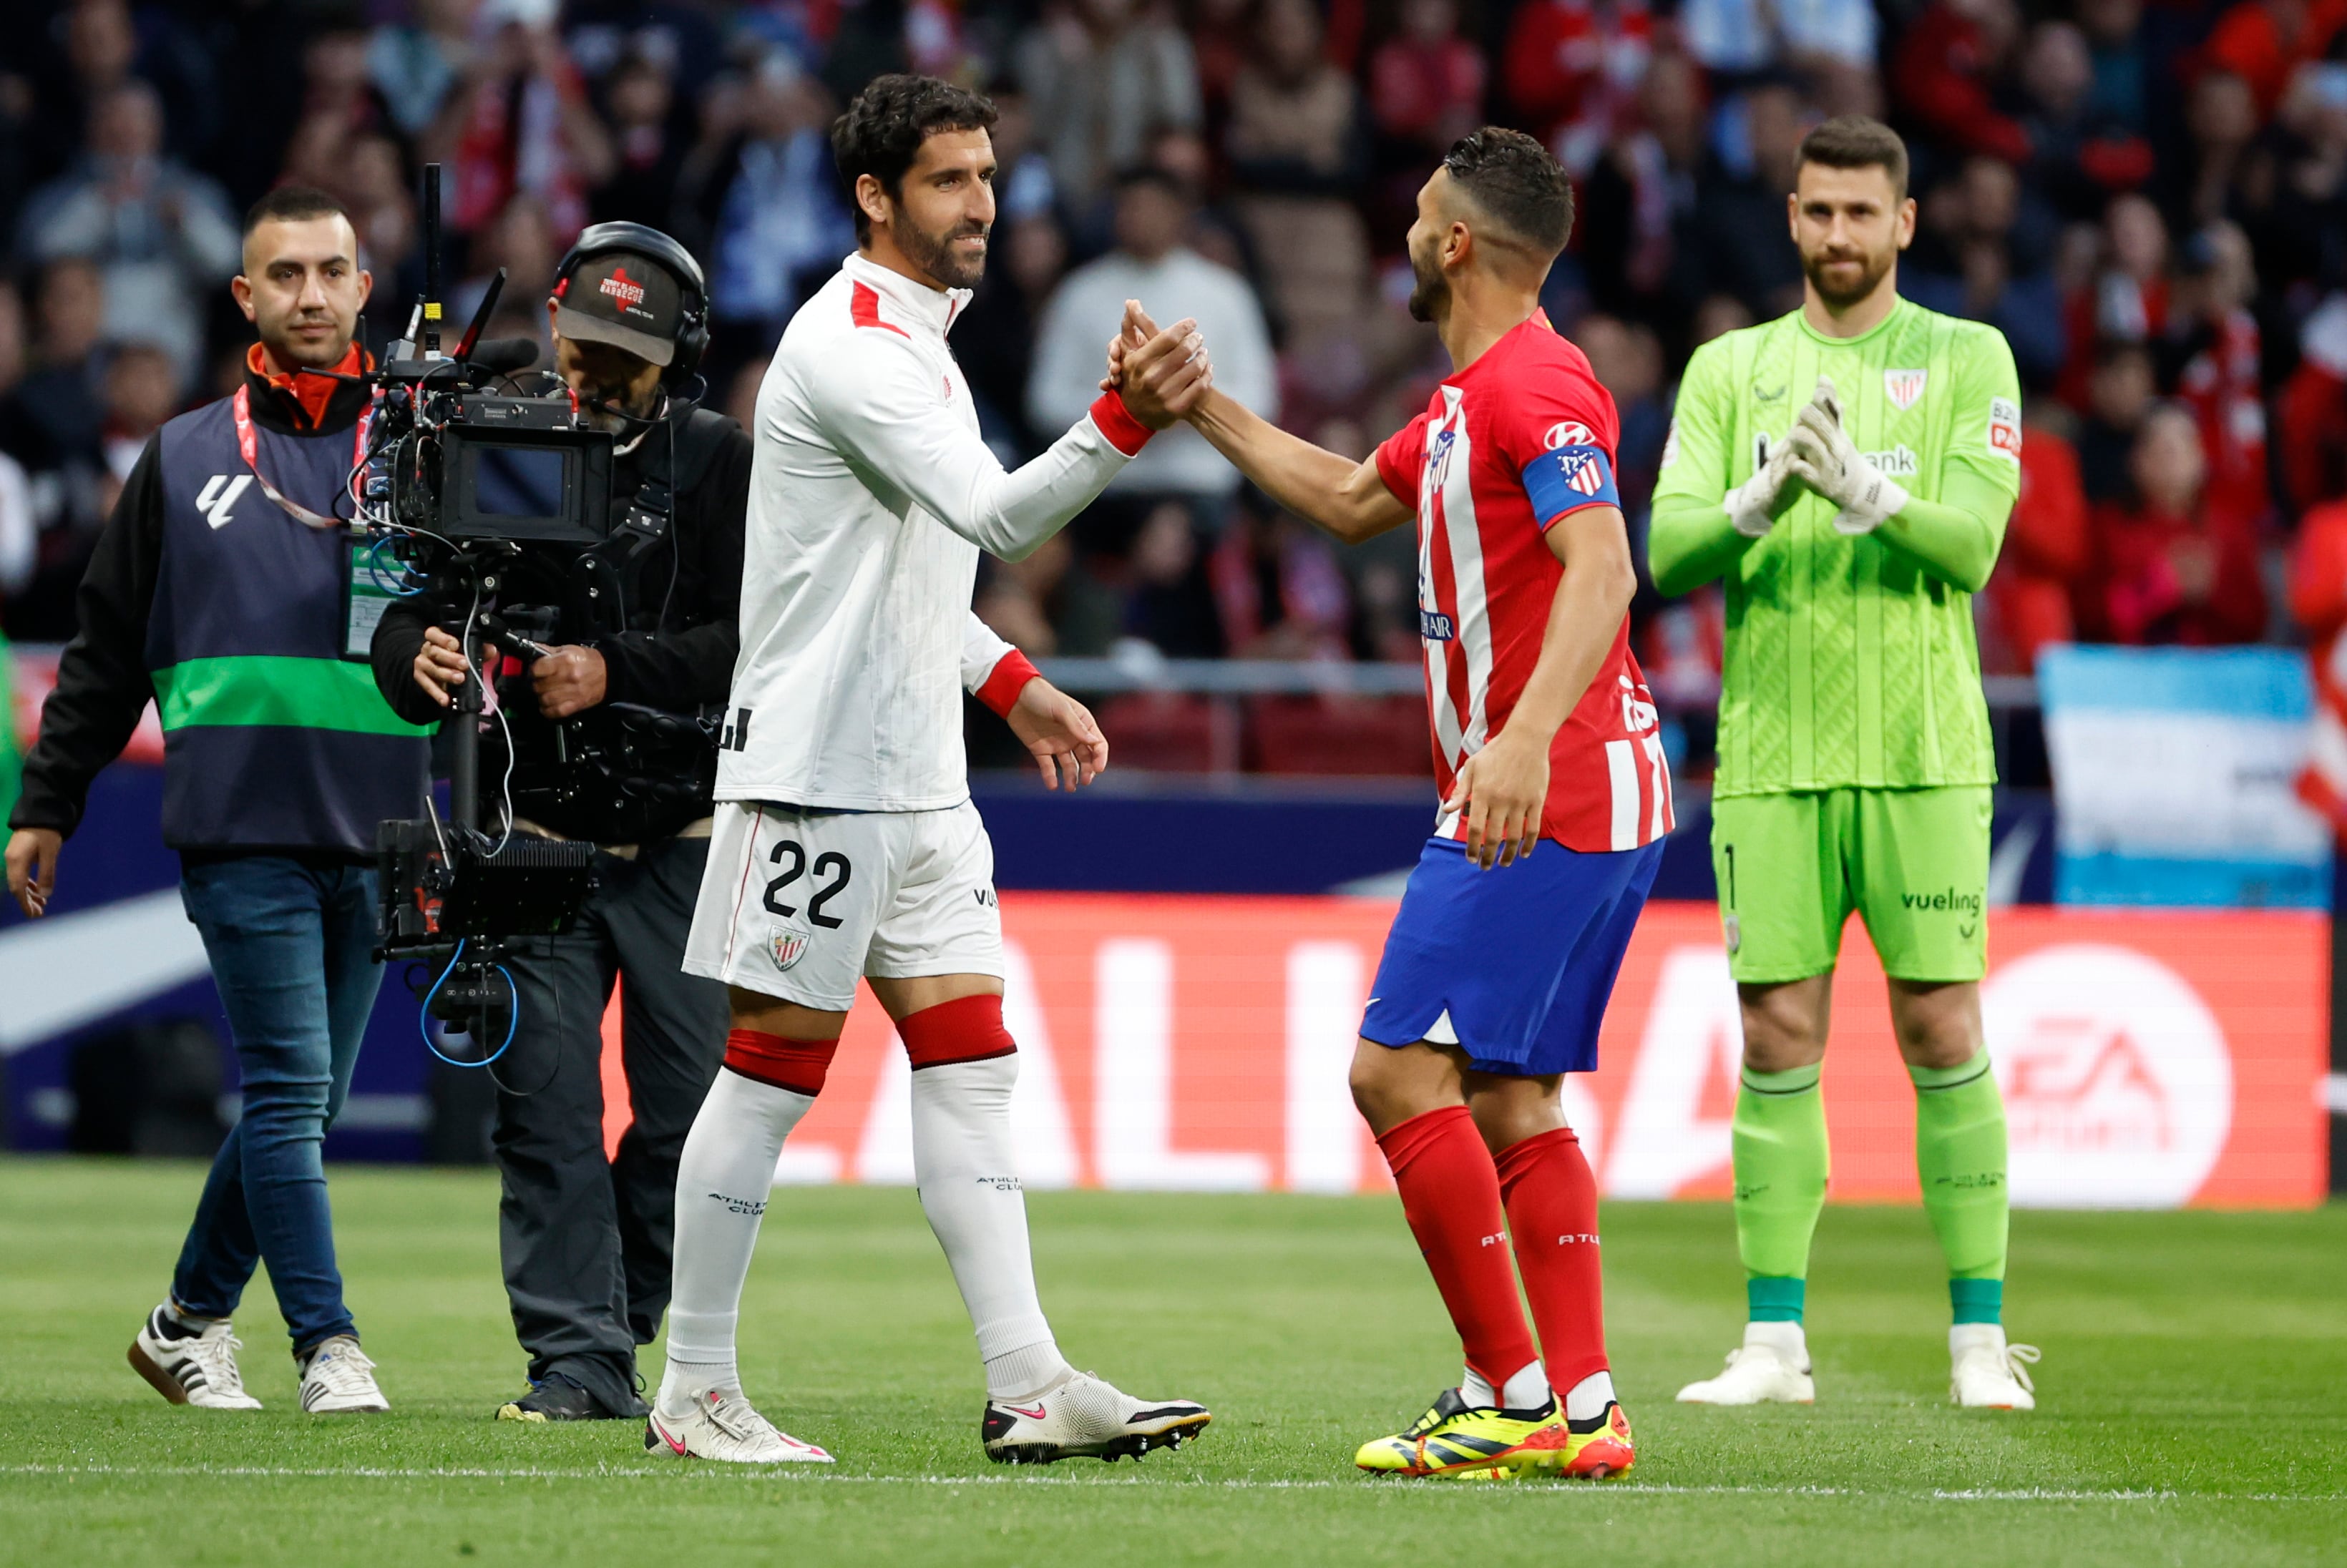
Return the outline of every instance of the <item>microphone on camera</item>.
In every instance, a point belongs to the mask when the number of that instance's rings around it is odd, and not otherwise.
[[[499,375],[513,375],[532,369],[540,359],[541,348],[533,339],[521,337],[486,340],[477,344],[466,357],[466,363],[476,370]]]

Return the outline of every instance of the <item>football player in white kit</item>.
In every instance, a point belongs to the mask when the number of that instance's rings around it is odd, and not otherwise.
[[[981,441],[971,395],[945,336],[981,275],[994,209],[989,101],[937,79],[887,75],[867,86],[833,128],[834,155],[856,206],[859,249],[790,322],[759,392],[733,724],[718,772],[716,824],[684,967],[730,985],[733,1015],[724,1064],[687,1140],[680,1171],[668,1362],[645,1438],[651,1451],[744,1462],[827,1461],[824,1450],[778,1432],[743,1398],[734,1358],[739,1298],[783,1144],[819,1092],[860,978],[868,980],[910,1055],[915,1166],[921,1202],[972,1318],[989,1390],[980,1434],[989,1458],[1012,1463],[1141,1454],[1197,1434],[1212,1417],[1194,1401],[1134,1400],[1063,1359],[1038,1302],[1009,1115],[1017,1056],[1002,1021],[1001,939],[989,842],[969,797],[960,730],[963,690],[985,699],[1071,788],[1105,766],[1107,747],[1092,718],[969,613],[979,549],[1016,559],[1036,549],[1092,500],[1150,437],[1193,405],[1211,379],[1193,323],[1180,322],[1131,354],[1122,383],[1040,457],[1007,473]]]

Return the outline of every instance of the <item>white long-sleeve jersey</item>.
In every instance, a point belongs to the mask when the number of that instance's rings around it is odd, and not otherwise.
[[[945,338],[970,295],[931,289],[854,254],[786,328],[758,394],[733,703],[737,720],[719,768],[715,799],[859,810],[909,811],[952,808],[969,798],[959,697],[980,687],[1010,648],[969,613],[979,549],[1017,560],[1031,552],[1092,501],[1149,436],[1112,394],[1034,461],[1008,473],[982,442],[971,393]]]

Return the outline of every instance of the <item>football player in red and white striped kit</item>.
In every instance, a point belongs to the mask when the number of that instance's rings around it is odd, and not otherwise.
[[[990,454],[946,336],[982,272],[994,208],[989,101],[935,78],[887,75],[870,83],[833,128],[834,155],[857,207],[858,249],[789,323],[757,398],[733,730],[720,761],[712,849],[684,967],[732,987],[733,1025],[722,1070],[690,1134],[680,1166],[668,1363],[645,1436],[651,1451],[744,1462],[827,1461],[824,1450],[777,1431],[743,1398],[734,1356],[739,1298],[783,1144],[819,1093],[860,979],[869,982],[911,1057],[914,1155],[920,1199],[971,1315],[987,1380],[981,1441],[998,1461],[1139,1455],[1197,1434],[1212,1418],[1192,1400],[1133,1399],[1064,1360],[1038,1302],[1009,1114],[1018,1059],[1002,1021],[1002,949],[989,840],[969,798],[960,728],[963,690],[985,699],[1072,787],[1105,766],[1106,746],[1090,715],[969,614],[979,550],[1023,557],[1064,525],[1207,387],[1206,357],[1187,321],[1134,348],[1122,381],[1043,454],[1010,473]]]
[[[1627,643],[1634,567],[1614,476],[1615,408],[1580,351],[1554,331],[1537,304],[1542,283],[1572,229],[1571,186],[1553,157],[1523,133],[1488,127],[1460,138],[1422,189],[1409,241],[1415,315],[1434,324],[1454,366],[1423,412],[1358,464],[1279,431],[1220,392],[1208,392],[1191,419],[1212,443],[1282,504],[1349,542],[1417,521],[1419,541],[1419,605],[1440,810],[1407,888],[1368,1001],[1351,1077],[1356,1101],[1389,1162],[1409,1221],[1462,1340],[1467,1371],[1415,1424],[1358,1450],[1361,1469],[1407,1475],[1620,1474],[1635,1459],[1630,1427],[1614,1398],[1604,1339],[1595,1181],[1559,1103],[1563,1073],[1594,1071],[1602,1014],[1674,820],[1654,700]],[[1520,1271],[1539,1348],[1517,1301]]]

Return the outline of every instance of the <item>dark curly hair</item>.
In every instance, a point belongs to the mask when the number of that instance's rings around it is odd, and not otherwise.
[[[925,140],[935,133],[991,128],[999,115],[989,98],[936,77],[891,73],[876,77],[864,87],[831,127],[834,160],[854,213],[859,246],[870,240],[870,221],[855,199],[856,185],[860,176],[871,174],[893,199],[900,194],[901,182]]]
[[[1468,193],[1475,204],[1525,246],[1551,260],[1563,250],[1571,235],[1575,209],[1570,179],[1555,158],[1533,137],[1514,129],[1487,126],[1465,135],[1453,144],[1442,161],[1453,183]]]

